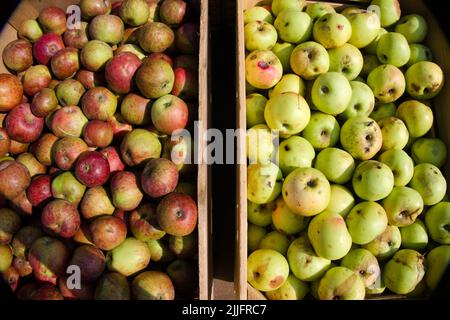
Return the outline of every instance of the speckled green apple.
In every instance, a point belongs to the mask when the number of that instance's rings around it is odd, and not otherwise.
[[[345,218],[353,207],[355,202],[354,196],[351,191],[344,186],[336,184],[332,184],[330,187],[330,199],[329,204],[326,210],[330,212],[336,213],[340,215]]]
[[[287,236],[277,231],[272,231],[268,233],[262,238],[258,249],[271,249],[276,251],[282,254],[282,255],[286,255],[287,250],[289,246],[290,242]]]
[[[316,78],[312,87],[311,92],[312,100],[317,109],[325,113],[333,115],[337,115],[343,112],[346,108],[351,100],[352,90],[349,81],[343,74],[336,72],[328,72]]]
[[[277,251],[269,249],[259,249],[250,254],[247,261],[247,280],[253,287],[263,292],[275,290],[282,286],[289,276],[289,266],[285,257]]]
[[[275,201],[272,212],[271,219],[274,229],[282,233],[290,235],[299,233],[305,229],[309,221],[308,218],[297,214],[291,211],[287,206],[282,197],[280,197]]]
[[[251,23],[249,22],[256,21],[264,21],[269,23],[273,23],[273,17],[269,10],[261,6],[254,6],[244,10],[244,24]]]
[[[386,211],[390,225],[401,227],[408,226],[415,222],[417,218],[423,210],[424,204],[421,196],[418,192],[411,188],[402,186],[403,187],[394,187],[392,191],[387,198],[384,199],[382,203],[384,208]]]
[[[292,52],[290,59],[290,65],[293,71],[298,75],[307,80],[311,80],[314,79],[321,74],[326,73],[329,69],[330,62],[328,53],[326,49],[320,44],[316,42],[312,41],[307,41],[297,46]]]
[[[271,6],[272,11],[275,16],[276,16],[281,12],[284,10],[302,10],[305,5],[305,0],[273,0]]]
[[[340,141],[345,150],[351,154],[355,159],[366,160],[370,159],[375,156],[381,148],[382,144],[382,135],[381,130],[377,123],[373,119],[366,117],[354,117],[346,121],[342,127],[340,134]]]
[[[263,227],[258,226],[251,223],[249,223],[247,229],[247,247],[248,253],[250,253],[258,249],[261,241],[268,231]]]
[[[276,43],[272,49],[272,51],[279,59],[283,67],[283,70],[285,73],[290,71],[291,69],[290,62],[290,58],[295,46],[292,44],[288,42],[280,42],[280,41]]]
[[[283,69],[280,61],[276,55],[272,51],[264,50],[258,50],[253,52],[252,52],[247,56],[245,61],[246,79],[249,84],[254,87],[258,89],[269,89],[276,85],[281,78],[283,73]]]
[[[276,43],[278,38],[277,31],[272,24],[267,22],[258,20],[250,22],[245,25],[244,30],[245,46],[248,51],[263,50],[271,50]]]
[[[276,207],[275,203],[273,202],[266,204],[256,204],[250,201],[247,201],[247,215],[248,221],[258,226],[265,227],[272,223],[272,212]]]
[[[338,122],[334,116],[320,112],[314,112],[311,116],[310,120],[308,124],[302,133],[303,137],[309,141],[314,148],[320,150],[329,147],[333,147],[339,141],[340,127]]]
[[[395,117],[388,117],[378,121],[382,134],[383,140],[381,151],[385,151],[391,149],[403,149],[407,144],[409,140],[409,133],[407,128],[403,121]]]
[[[363,48],[370,44],[378,35],[381,25],[378,15],[374,12],[367,10],[363,9],[359,9],[348,13],[349,14],[343,13],[349,21],[352,27],[352,33],[350,38],[348,42],[358,48]]]
[[[267,102],[267,98],[259,93],[251,93],[246,98],[246,118],[247,128],[249,128],[259,124],[265,124],[264,115],[264,109]]]
[[[423,61],[431,61],[433,60],[433,56],[431,50],[427,47],[425,45],[416,43],[412,43],[411,45],[410,43],[410,58],[406,66],[407,67],[409,67],[418,62]]]
[[[341,266],[345,267],[353,271],[360,276],[363,281],[366,288],[374,285],[377,280],[381,275],[381,271],[377,260],[375,256],[369,251],[361,248],[351,250],[341,261]]]
[[[370,201],[364,201],[366,202],[361,202],[354,206],[345,219],[349,232],[352,238],[353,243],[363,245],[368,243],[383,233],[387,226],[388,220],[385,209],[381,205],[376,202]]]
[[[126,277],[146,268],[150,261],[150,251],[146,243],[135,238],[129,237],[123,241],[120,245],[108,252],[106,257],[107,261],[107,266],[110,271],[115,271],[120,273]]]
[[[321,280],[318,289],[318,295],[321,300],[363,300],[365,296],[365,288],[363,280],[353,271],[345,267],[340,266],[329,269]]]
[[[259,124],[247,130],[247,136],[246,134],[247,144],[247,156],[250,163],[265,163],[270,161],[274,154],[275,148],[273,142],[274,137],[271,131],[267,126],[263,124]]]
[[[421,220],[417,219],[413,224],[400,228],[401,238],[401,244],[402,248],[404,248],[416,250],[420,250],[425,249],[428,243],[428,237],[427,230],[424,224]]]
[[[290,274],[287,279],[285,283],[279,288],[275,290],[266,292],[266,297],[270,300],[301,300],[307,295],[309,291],[309,287],[307,283],[302,281],[297,278],[292,274]]]
[[[409,135],[413,138],[421,137],[427,133],[431,128],[433,124],[433,113],[430,107],[418,101],[414,100],[408,100],[399,105],[396,112],[396,116],[404,122],[408,129]]]
[[[350,81],[350,85],[352,89],[351,99],[349,103],[344,112],[339,115],[339,118],[346,120],[353,117],[363,116],[368,117],[371,113],[374,107],[375,103],[375,99],[372,91],[368,85],[363,82],[359,81]]]
[[[281,186],[282,174],[280,168],[271,162],[263,164],[250,164],[247,169],[248,183],[247,187],[248,191],[248,200],[249,200],[257,204],[262,204],[271,202],[275,200],[281,191]]]
[[[392,170],[394,177],[394,186],[404,186],[408,184],[413,177],[414,169],[414,163],[410,156],[404,151],[399,149],[393,149],[386,151],[379,156],[379,161],[385,164]]]
[[[402,96],[405,91],[406,82],[403,74],[400,69],[392,65],[384,64],[377,67],[370,72],[367,79],[367,83],[372,90],[375,96],[380,102],[385,103],[389,103],[395,101]]]
[[[275,20],[274,25],[275,28],[278,32],[279,37],[284,41],[296,44],[303,42],[311,37],[312,29],[312,20],[308,14],[299,10],[284,10],[280,12]]]
[[[298,75],[292,74],[285,74],[273,89],[269,90],[269,97],[272,97],[278,94],[289,92],[293,92],[298,94],[303,97],[305,93],[305,86],[304,82]]]
[[[348,182],[352,178],[353,172],[355,168],[355,162],[352,156],[347,152],[341,149],[335,148],[325,148],[317,155],[314,167],[322,172],[327,178],[331,182],[340,184],[344,184]]]
[[[441,90],[444,84],[444,77],[442,69],[436,64],[432,62],[428,61],[421,61],[416,63],[409,67],[405,74],[406,82],[406,90],[409,95],[416,99],[422,100],[426,100],[434,98]]]
[[[398,0],[372,0],[371,5],[379,7],[381,26],[385,27],[389,27],[395,23],[400,19],[401,13],[400,5]]]
[[[444,165],[447,158],[447,149],[445,143],[441,139],[437,138],[421,138],[412,143],[411,151],[412,157],[417,164],[422,163],[430,163],[438,167],[442,167]]]
[[[352,180],[353,189],[358,196],[362,199],[372,201],[376,201],[386,198],[391,192],[394,185],[394,178],[391,169],[383,163],[373,160],[367,160],[360,163],[355,170]]]
[[[363,57],[359,49],[351,44],[347,43],[337,48],[329,49],[328,51],[330,63],[329,71],[342,73],[349,81],[355,79],[360,73],[362,69],[363,65]]]
[[[370,118],[375,119],[373,120],[378,121],[384,118],[392,116],[395,116],[397,108],[395,104],[391,102],[392,103],[386,103],[376,102],[373,110],[371,114],[370,113]]]
[[[328,13],[319,18],[316,22],[313,27],[313,34],[314,40],[322,44],[326,49],[339,47],[348,42],[351,36],[352,32],[352,27],[350,23],[347,18],[343,15],[338,13]]]
[[[286,176],[295,169],[299,167],[312,167],[312,162],[315,157],[315,152],[313,147],[306,139],[299,136],[293,136],[281,142],[278,148],[277,158],[279,166],[282,171],[284,176]]]
[[[388,225],[383,233],[367,244],[362,246],[364,248],[368,250],[377,257],[378,260],[381,261],[386,259],[390,257],[400,248],[401,244],[401,234],[398,227]]]
[[[427,264],[427,271],[425,277],[426,283],[428,287],[433,291],[437,288],[441,280],[444,276],[450,264],[450,246],[446,245],[442,245],[444,246],[439,246],[431,250],[428,254],[426,258]]]
[[[450,222],[450,202],[442,202],[435,205],[429,209],[426,213],[425,218],[425,222],[429,233],[431,238],[438,243],[447,245],[450,244],[450,232],[449,228]]]
[[[395,65],[393,66],[399,67],[403,66],[409,61],[410,57],[410,48],[408,42],[404,36],[400,33],[394,32],[388,32],[380,37],[377,47],[377,56],[381,63]]]
[[[416,14],[411,14],[402,17],[398,22],[395,27],[395,31],[399,33],[403,34],[409,43],[415,43],[422,42],[425,38],[427,34],[428,30],[427,23],[423,16]]]
[[[447,183],[439,168],[431,164],[427,163],[423,163],[415,166],[413,176],[409,184],[409,186],[419,192],[423,200],[425,205],[429,206],[437,203],[443,199],[446,193]]]

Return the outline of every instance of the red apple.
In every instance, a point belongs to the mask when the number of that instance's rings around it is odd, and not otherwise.
[[[4,128],[0,128],[0,157],[1,157],[5,156],[8,152],[10,145],[11,142],[9,137],[5,129]]]
[[[0,181],[3,181],[0,185],[0,195],[4,197],[9,200],[12,200],[17,197],[26,190],[30,183],[31,179],[30,175],[26,167],[19,163],[15,161],[11,160],[7,160],[0,162]]]
[[[65,45],[65,46],[69,47],[73,47],[78,49],[82,49],[87,42],[89,41],[88,34],[88,23],[83,21],[82,21],[79,28],[75,28],[66,30],[64,33],[63,37]]]
[[[78,50],[72,47],[67,47],[60,50],[54,55],[52,56],[51,61],[51,69],[54,75],[59,79],[63,80],[70,77],[74,76],[80,67],[79,65]]]
[[[4,73],[0,73],[0,112],[8,112],[22,101],[23,92],[23,88],[21,83],[17,77],[13,75]]]
[[[136,175],[134,173],[126,171],[119,171],[114,174],[111,179],[110,184],[111,194],[112,192],[113,203],[116,208],[124,210],[129,211],[133,210],[138,207],[143,197],[143,195],[139,187]]]
[[[46,33],[34,43],[33,48],[33,55],[37,62],[43,65],[47,65],[52,56],[56,54],[60,50],[64,48],[64,43],[60,35],[53,33]]]
[[[170,135],[177,129],[183,129],[186,125],[188,121],[188,117],[189,113],[188,108],[185,102],[181,99],[173,95],[166,95],[156,100],[153,104],[151,113],[152,121],[157,130],[163,133]]]
[[[66,16],[65,11],[57,7],[48,7],[41,10],[38,17],[38,20],[43,29],[47,33],[52,32],[59,35],[63,34],[66,29]]]
[[[90,283],[96,281],[101,275],[105,268],[106,264],[106,260],[105,256],[102,251],[94,246],[90,245],[84,245],[75,249],[75,250],[69,262],[69,265],[74,265],[80,267],[81,279],[82,283]]]
[[[83,113],[79,107],[75,106],[66,106],[57,110],[52,116],[50,126],[51,129],[54,134],[59,137],[80,137],[82,133],[84,127],[88,120]]]
[[[44,88],[34,95],[30,108],[33,114],[38,117],[44,117],[51,113],[51,112],[57,108],[58,104],[58,100],[54,90],[49,88]]]
[[[117,99],[115,95],[110,91],[106,88],[102,87],[95,87],[87,91],[82,98],[81,103],[82,109],[87,118],[91,120],[99,120],[106,121],[110,119],[114,114],[116,110],[117,106]]]
[[[173,31],[168,26],[163,23],[157,22],[149,22],[145,25],[144,25],[139,33],[139,38],[138,38],[141,48],[150,53],[155,52],[163,52],[171,46],[174,41],[175,36]]]
[[[26,191],[27,197],[31,204],[36,207],[39,207],[45,204],[52,198],[51,185],[51,177],[48,175],[40,175],[33,178],[29,186]]]
[[[32,65],[33,61],[32,48],[32,44],[26,40],[19,39],[11,42],[3,49],[2,55],[4,64],[10,69],[17,72],[20,72],[25,70]]]
[[[123,171],[125,167],[125,165],[122,161],[120,157],[119,153],[116,147],[112,146],[107,147],[101,150],[100,151],[108,161],[109,163],[111,173],[118,171]]]
[[[156,220],[156,206],[151,203],[146,203],[140,205],[137,209],[131,212],[129,216],[129,221],[130,229],[134,236],[138,239],[142,241],[146,241],[155,240],[161,239],[166,233],[159,226]]]
[[[162,229],[170,235],[179,236],[185,236],[193,232],[197,224],[197,207],[195,202],[189,195],[181,193],[171,193],[163,198],[161,202],[158,204],[157,211],[157,220]]]
[[[151,101],[135,93],[131,93],[124,97],[121,103],[120,110],[122,116],[125,121],[131,124],[136,125],[145,125],[151,123]]]
[[[145,166],[141,176],[141,182],[142,188],[146,194],[153,198],[158,198],[166,195],[174,191],[177,185],[179,176],[177,166],[172,162],[164,158],[159,158],[155,159],[151,159]]]
[[[56,199],[46,204],[42,212],[41,219],[41,223],[44,229],[48,232],[53,235],[54,234],[64,238],[69,238],[73,236],[78,230],[80,226],[80,216],[77,209],[75,205],[68,201],[60,199]]]
[[[64,298],[58,288],[53,285],[47,284],[46,284],[33,291],[31,295],[31,300],[64,300]]]
[[[37,160],[44,165],[48,166],[52,165],[54,161],[53,159],[52,150],[54,145],[59,138],[50,133],[44,133],[37,141],[33,143],[29,151],[34,154]]]
[[[94,17],[98,15],[109,14],[111,10],[111,1],[109,0],[80,0],[79,6],[80,6],[82,17],[87,20],[89,20]]]
[[[170,64],[171,67],[173,67],[173,62],[172,58],[168,55],[164,53],[160,52],[153,52],[155,53],[151,53],[147,58],[147,60],[161,60],[165,61]]]
[[[58,285],[59,289],[65,300],[93,300],[94,298],[94,287],[92,284],[88,284],[84,283],[82,284],[80,289],[72,288],[74,289],[69,289],[68,285],[67,284],[68,278],[64,277],[60,277],[58,281]]]
[[[185,20],[186,15],[188,7],[185,1],[179,0],[164,0],[160,6],[159,15],[162,22],[171,26],[177,26]]]
[[[80,154],[75,164],[75,174],[78,180],[82,183],[88,187],[92,187],[99,186],[103,185],[109,179],[110,171],[109,162],[100,152],[96,151],[86,151]]]
[[[103,250],[110,250],[121,244],[125,240],[126,236],[127,230],[125,223],[120,219],[116,217],[112,216],[102,216],[104,217],[99,217],[90,223],[90,232],[92,236],[93,243],[99,248]]]
[[[199,48],[199,28],[198,24],[191,22],[182,25],[178,28],[175,34],[175,45],[182,53],[187,54],[194,54],[198,52]]]
[[[31,112],[30,105],[27,103],[23,103],[18,105],[10,111],[8,115],[5,120],[5,128],[10,138],[18,141],[24,143],[30,143],[38,139],[43,129],[44,125],[44,119],[37,117]]]
[[[87,144],[91,147],[98,147],[102,148],[106,147],[111,144],[114,135],[112,127],[110,123],[98,120],[91,120],[84,126],[83,131],[83,138]]]
[[[52,79],[49,69],[44,65],[35,65],[28,68],[22,78],[22,81],[24,93],[30,97],[34,96],[38,92],[42,89],[48,87]]]
[[[80,69],[75,76],[75,79],[79,81],[84,86],[86,90],[99,86],[102,86],[106,84],[106,79],[105,81],[104,73],[100,72],[95,72],[83,69]]]
[[[113,57],[113,51],[111,47],[105,42],[98,40],[91,40],[84,46],[80,53],[80,60],[83,66],[88,70],[96,72],[97,71],[102,71],[107,62]]]
[[[198,96],[198,74],[195,70],[186,68],[179,67],[174,69],[175,78],[173,87],[172,94],[188,101],[195,100]]]
[[[141,64],[141,60],[134,54],[130,52],[123,52],[116,55],[106,64],[105,73],[106,80],[108,84],[112,91],[119,94],[127,93],[131,90],[132,86],[132,81],[134,74]]]
[[[53,148],[53,154],[54,160],[56,164],[60,169],[65,170],[70,170],[78,157],[83,152],[88,150],[88,146],[82,139],[74,137],[64,137],[56,142]]]

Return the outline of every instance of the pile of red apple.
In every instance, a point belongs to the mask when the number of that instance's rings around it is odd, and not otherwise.
[[[170,299],[197,296],[197,234],[197,213],[195,184],[195,167],[187,162],[191,149],[186,137],[171,138],[173,131],[191,126],[196,116],[198,89],[198,63],[199,29],[194,8],[183,0],[124,0],[111,4],[110,0],[80,0],[82,20],[72,26],[64,10],[54,7],[43,8],[36,20],[26,20],[18,30],[18,38],[7,45],[2,54],[4,64],[13,74],[0,74],[0,110],[1,114],[0,145],[0,274],[19,299]]]
[[[270,299],[302,299],[310,293],[315,299],[362,299],[384,293],[415,297],[425,297],[435,290],[450,263],[450,204],[447,192],[447,182],[441,170],[447,160],[447,148],[444,141],[433,136],[433,100],[444,87],[444,72],[433,60],[431,49],[422,44],[430,31],[425,18],[417,14],[402,15],[398,0],[373,0],[367,9],[350,6],[337,11],[329,4],[320,2],[308,4],[303,0],[273,0],[270,6],[254,6],[244,11],[244,29],[246,53],[245,68],[248,95],[246,100],[248,173],[248,282]]]

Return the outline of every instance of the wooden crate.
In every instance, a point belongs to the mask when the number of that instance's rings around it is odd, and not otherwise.
[[[197,194],[198,216],[198,259],[199,281],[199,299],[204,300],[210,299],[212,291],[212,279],[213,275],[212,270],[211,248],[209,239],[211,239],[211,224],[210,211],[211,205],[210,201],[209,186],[211,182],[210,168],[206,164],[200,163],[197,169]],[[199,132],[203,132],[208,128],[210,121],[208,109],[210,104],[210,95],[209,91],[210,83],[210,79],[208,76],[208,67],[210,59],[210,54],[208,49],[209,35],[208,4],[208,0],[192,0],[194,4],[199,6],[200,16],[200,31],[199,70],[199,102],[198,110]],[[0,34],[0,53],[8,43],[17,38],[17,29],[24,20],[37,18],[40,10],[49,6],[56,6],[66,10],[67,6],[78,3],[78,0],[22,0],[19,5],[9,19]],[[206,148],[206,141],[199,139],[197,152],[204,155]],[[2,61],[0,64],[0,73],[8,72]],[[121,0],[111,0],[112,4]]]
[[[435,117],[434,133],[444,141],[446,145],[450,147],[450,128],[446,122],[450,121],[450,110],[448,106],[450,102],[450,93],[448,81],[450,77],[450,63],[448,58],[449,46],[447,38],[430,11],[425,5],[425,1],[417,0],[400,0],[402,14],[415,13],[422,14],[428,23],[429,31],[425,44],[432,50],[434,59],[441,67],[447,80],[441,92],[433,101],[433,110]],[[253,300],[266,299],[262,293],[248,285],[247,280],[247,178],[246,151],[246,140],[242,138],[237,148],[239,152],[239,163],[237,167],[237,204],[236,209],[237,229],[236,242],[235,292],[237,298],[243,300],[248,299]],[[255,5],[271,4],[271,0],[243,0],[237,2],[237,51],[236,55],[237,71],[237,128],[246,129],[246,112],[245,49],[244,34],[243,11]],[[347,1],[346,5],[340,1],[307,1],[307,3],[318,2],[326,2],[338,9],[349,5]],[[449,182],[450,180],[450,156],[442,172]],[[368,6],[367,1],[357,1],[362,3],[356,3],[353,5]]]

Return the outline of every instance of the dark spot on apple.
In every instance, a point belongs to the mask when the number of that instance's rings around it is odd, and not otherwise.
[[[362,175],[358,175],[356,178],[356,179],[361,181],[362,179]]]
[[[374,121],[369,121],[364,124],[368,127],[369,127],[373,125]]]
[[[382,169],[382,166],[379,164],[377,164],[376,168],[377,166],[377,169]]]
[[[386,62],[388,59],[387,55],[386,54],[382,54],[380,57],[380,58],[382,62]]]
[[[312,258],[308,256],[306,259],[305,263],[308,264],[312,262]]]
[[[289,145],[285,145],[284,148],[285,151],[290,151],[290,149]]]
[[[283,276],[278,276],[276,277],[270,281],[270,286],[274,288],[276,288],[280,286],[285,280]]]
[[[358,103],[354,105],[354,109],[358,111],[362,110],[361,109],[361,104]]]
[[[258,67],[264,70],[268,69],[269,68],[269,64],[264,61],[259,61],[258,63]]]
[[[256,271],[254,272],[253,273],[253,277],[255,278],[259,278],[260,277],[260,273]]]
[[[313,57],[313,56],[312,52],[308,52],[308,57],[307,55],[308,59],[312,59]]]
[[[414,83],[413,84],[412,82],[411,87],[414,91],[419,91],[420,90],[420,86]]]
[[[450,224],[446,224],[443,228],[448,232],[450,232]]]
[[[327,86],[322,86],[320,89],[323,94],[328,94],[330,90],[329,89]]]
[[[348,73],[349,71],[350,70],[346,67],[343,67],[342,70],[343,73]]]
[[[307,182],[307,186],[312,188],[317,186],[318,182],[317,179],[312,179]]]
[[[250,60],[253,60],[257,58],[257,55],[251,55],[250,58]]]
[[[388,94],[391,95],[395,94],[395,91],[397,91],[393,88],[392,88],[388,90]]]
[[[286,190],[285,192],[285,196],[288,196],[288,192]]]
[[[327,22],[328,20],[328,18],[323,18],[322,20],[323,22]]]
[[[178,210],[175,214],[176,218],[179,219],[183,217],[183,211],[182,210]]]
[[[289,22],[286,22],[284,26],[287,27],[289,26]]]
[[[359,272],[363,277],[366,273],[366,271],[364,270],[360,270]]]
[[[437,175],[439,173],[435,170],[433,170],[433,173]]]
[[[314,67],[313,70],[314,72],[318,72],[319,71],[318,67]]]
[[[365,147],[364,150],[365,153],[369,153],[370,152],[370,148],[369,147]]]
[[[270,181],[268,181],[267,184],[268,187],[271,188],[273,187],[272,182]]]
[[[423,91],[424,94],[428,94],[430,91],[430,89],[429,88],[425,88]]]
[[[366,141],[372,141],[373,137],[373,136],[369,134],[370,135],[366,135],[365,138]]]
[[[342,30],[344,29],[344,25],[340,24],[338,24],[337,27],[337,29]]]
[[[387,241],[387,244],[390,248],[393,244],[393,242],[391,241]]]
[[[361,208],[360,210],[359,208],[356,212],[357,214],[361,214],[362,212]]]
[[[327,130],[323,129],[320,133],[321,136],[325,136],[329,134],[328,133]]]

